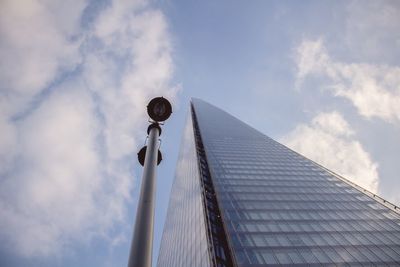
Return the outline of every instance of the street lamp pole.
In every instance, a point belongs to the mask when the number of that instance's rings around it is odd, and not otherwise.
[[[155,196],[156,188],[156,176],[157,154],[157,143],[159,135],[159,130],[155,127],[150,130],[150,131],[144,164],[140,197],[136,215],[136,219],[134,231],[134,237],[132,241],[128,267],[151,267],[152,257],[153,229],[154,223]]]
[[[158,139],[161,134],[161,128],[158,122],[166,120],[170,115],[172,111],[170,103],[165,98],[160,97],[152,99],[147,107],[149,116],[153,121],[147,130],[148,136],[147,146],[143,147],[138,154],[139,163],[144,166],[142,177],[142,181],[140,194],[136,216],[134,231],[131,246],[128,264],[128,267],[151,267],[152,263],[152,257],[154,218],[156,183],[156,168],[162,159],[161,153],[157,147]]]

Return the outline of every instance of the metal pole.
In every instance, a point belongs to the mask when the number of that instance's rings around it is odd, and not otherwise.
[[[128,263],[128,267],[151,267],[152,263],[152,255],[153,233],[154,217],[156,182],[156,171],[158,150],[157,143],[159,136],[159,130],[156,126],[150,129],[148,142],[146,152],[142,180],[140,196],[137,211],[133,238],[132,240],[130,254]]]

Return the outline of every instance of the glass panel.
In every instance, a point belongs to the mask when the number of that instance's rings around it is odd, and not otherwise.
[[[210,266],[210,259],[208,253],[208,244],[206,236],[205,220],[202,206],[202,202],[200,180],[194,141],[194,134],[190,115],[186,123],[176,170],[174,183],[172,188],[168,211],[161,243],[157,266],[159,267],[170,266],[195,266],[199,267],[206,266]]]
[[[274,251],[275,253],[275,255],[278,260],[280,264],[291,264],[292,262],[292,261],[287,252],[285,251]]]
[[[260,235],[261,236],[253,236],[253,240],[255,244],[255,246],[265,246],[267,245],[264,238]]]
[[[317,259],[320,263],[330,263],[332,262],[328,256],[320,249],[312,249],[312,252],[313,254]]]
[[[265,251],[261,252],[261,254],[266,264],[277,264],[278,262],[276,258],[274,257],[274,253]]]
[[[304,258],[307,263],[319,263],[319,262],[316,257],[315,257],[311,251],[312,250],[307,250],[303,249],[299,251],[301,252],[300,253],[303,258]]]
[[[288,254],[291,259],[295,265],[296,264],[306,263],[306,262],[297,251],[289,251]]]

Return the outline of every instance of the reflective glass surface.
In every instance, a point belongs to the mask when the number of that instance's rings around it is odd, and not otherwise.
[[[197,160],[191,116],[188,116],[181,145],[176,171],[174,183],[172,187],[168,211],[163,233],[157,267],[186,267],[190,266],[197,267],[206,267],[210,266],[210,260],[206,232],[203,204],[201,194],[199,171]]]
[[[232,249],[237,266],[260,266],[270,264],[292,266],[326,265],[331,266],[400,266],[400,215],[386,207],[311,161],[287,148],[219,109],[200,100],[194,99],[193,104],[206,155],[229,243]]]

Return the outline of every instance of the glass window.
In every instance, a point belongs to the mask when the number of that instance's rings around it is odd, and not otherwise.
[[[289,251],[288,254],[294,264],[299,264],[306,263],[305,261],[297,251]]]
[[[330,258],[332,262],[338,263],[342,263],[345,262],[344,260],[334,249],[330,248],[324,248],[323,250],[326,255]]]
[[[388,254],[387,251],[389,251],[386,246],[382,246],[374,248],[373,253],[378,256],[380,260],[383,260],[388,262],[392,261],[396,261],[398,258],[399,257],[392,258],[390,255],[390,251]]]
[[[282,235],[280,235],[276,236],[277,239],[280,244],[280,246],[286,247],[291,245],[289,244],[291,244],[286,236]]]
[[[358,248],[361,253],[366,257],[367,257],[370,262],[375,262],[379,261],[379,258],[373,253],[372,252],[372,251],[365,247],[361,247],[359,248]]]
[[[278,260],[279,263],[282,264],[291,264],[293,263],[287,252],[285,251],[277,250],[279,251],[274,251],[275,255]]]
[[[353,256],[345,249],[343,248],[336,248],[337,253],[343,258],[345,262],[354,262],[355,260]]]
[[[275,237],[270,235],[269,236],[265,236],[265,239],[268,245],[269,246],[275,247],[280,245],[279,244]]]
[[[332,262],[328,256],[320,249],[312,249],[312,254],[317,258],[320,263],[330,263]]]
[[[267,244],[264,239],[263,236],[259,235],[255,235],[257,236],[252,236],[253,238],[254,244],[257,246],[266,246]]]
[[[301,256],[303,257],[301,258],[304,258],[307,263],[319,263],[316,257],[312,254],[311,250],[302,249],[299,251]]]
[[[312,238],[316,245],[321,246],[327,245],[326,244],[326,242],[320,235],[314,234],[309,236]]]
[[[262,250],[261,255],[263,258],[266,264],[277,264],[278,262],[276,258],[274,257],[274,253],[265,251],[263,251]]]
[[[302,235],[298,235],[298,237],[301,241],[296,244],[300,245],[303,246],[303,245],[310,246],[314,246],[316,245],[314,241],[313,240],[309,235],[304,235],[304,234]],[[296,243],[297,242],[292,242],[292,244]]]
[[[305,242],[312,242],[310,238],[308,236],[304,235],[288,235],[287,237],[292,245],[293,246],[304,246],[305,243],[307,245],[310,244]]]
[[[248,263],[248,259],[245,253],[243,252],[245,251],[236,251],[235,253],[235,257],[238,263],[241,264]]]

